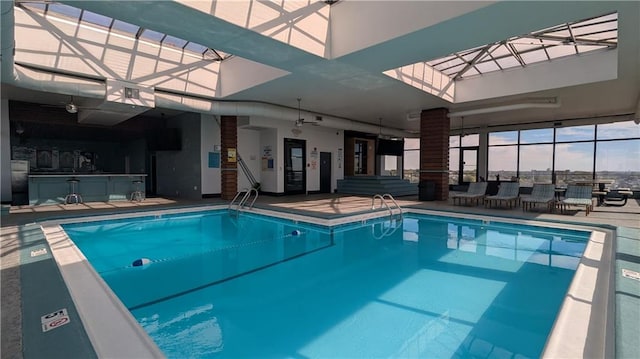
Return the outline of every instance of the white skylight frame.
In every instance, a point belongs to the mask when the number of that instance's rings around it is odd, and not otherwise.
[[[149,29],[143,28],[137,25],[126,22],[65,4],[54,2],[43,2],[17,1],[16,5],[22,7],[23,9],[57,17],[62,17],[93,26],[101,27],[108,31],[113,31],[147,41],[158,43],[164,46],[168,46],[201,56],[204,59],[215,61],[223,61],[233,55],[207,47],[203,45]]]
[[[617,37],[618,19],[617,12],[573,22],[566,23],[497,42],[462,51],[439,58],[424,63],[448,76],[455,81],[492,72],[518,67],[522,68],[535,63],[544,62],[563,57],[578,55],[591,51],[617,49]]]

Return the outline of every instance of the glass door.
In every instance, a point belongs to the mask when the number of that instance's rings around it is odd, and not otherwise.
[[[306,194],[306,176],[305,165],[306,161],[305,154],[305,141],[303,140],[291,139],[285,138],[284,147],[285,156],[284,187],[285,194]]]
[[[478,181],[478,147],[462,147],[460,154],[460,183],[464,184]]]
[[[364,174],[365,176],[368,172],[367,163],[367,150],[368,142],[365,140],[357,140],[356,138],[354,149],[354,174],[357,175]]]

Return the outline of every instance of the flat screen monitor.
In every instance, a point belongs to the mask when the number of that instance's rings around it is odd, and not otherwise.
[[[405,141],[401,140],[378,139],[377,146],[377,154],[380,155],[403,156],[404,150],[404,142]]]

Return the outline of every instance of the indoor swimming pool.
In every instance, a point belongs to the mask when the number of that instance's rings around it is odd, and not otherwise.
[[[262,358],[287,358],[476,357],[540,357],[587,243],[591,232],[407,213],[403,218],[375,218],[328,226],[245,213],[236,216],[220,210],[158,215],[135,218],[64,224],[64,230],[99,274],[167,357]]]

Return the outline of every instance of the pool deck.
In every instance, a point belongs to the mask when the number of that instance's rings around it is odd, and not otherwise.
[[[1,317],[1,358],[77,358],[89,358],[97,356],[51,253],[39,223],[45,220],[131,212],[168,209],[210,205],[225,205],[229,202],[218,199],[206,199],[199,201],[179,201],[162,198],[149,198],[142,202],[94,202],[76,205],[42,206],[19,206],[3,209],[1,220]],[[623,207],[597,207],[586,217],[584,210],[573,210],[563,214],[537,211],[523,212],[520,208],[508,209],[465,206],[454,206],[451,201],[419,201],[414,197],[395,198],[401,207],[440,211],[451,214],[466,214],[540,221],[558,224],[597,226],[615,231],[614,251],[615,311],[615,336],[616,358],[640,358],[640,346],[637,341],[640,330],[640,281],[622,276],[622,270],[640,272],[640,200],[632,199]],[[256,208],[309,216],[321,219],[332,219],[371,211],[371,197],[331,194],[275,197],[261,195],[256,204]],[[54,330],[43,332],[43,316],[66,307],[69,320]]]

